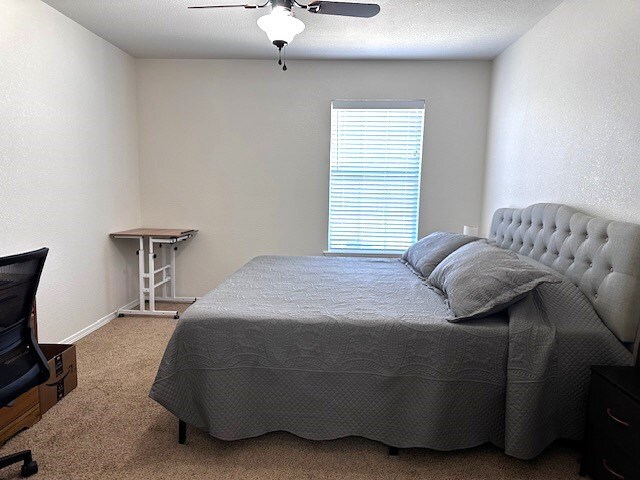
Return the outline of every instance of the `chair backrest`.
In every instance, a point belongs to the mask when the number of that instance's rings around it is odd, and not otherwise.
[[[37,344],[29,322],[40,278],[48,251],[47,247],[36,251],[0,258],[0,371],[0,406],[5,405],[23,393],[48,379],[49,375],[48,364]]]

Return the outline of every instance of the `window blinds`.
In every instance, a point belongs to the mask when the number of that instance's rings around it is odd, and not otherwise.
[[[346,252],[393,253],[401,252],[417,239],[418,214],[424,123],[424,101],[333,101],[331,119],[330,191],[328,246],[330,252]]]

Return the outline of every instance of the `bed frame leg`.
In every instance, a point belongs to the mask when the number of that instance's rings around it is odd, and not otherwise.
[[[398,447],[390,446],[388,446],[388,454],[391,456],[399,456],[399,451]]]
[[[186,442],[186,436],[187,432],[186,428],[186,424],[183,420],[179,420],[179,425],[178,440],[179,444],[185,444]]]

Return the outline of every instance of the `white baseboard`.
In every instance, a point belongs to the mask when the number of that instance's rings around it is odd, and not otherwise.
[[[76,342],[105,325],[115,318],[116,318],[119,310],[131,309],[139,305],[139,299],[135,299],[127,304],[112,312],[106,315],[92,324],[84,328],[78,332],[57,343],[64,344],[71,344]],[[191,299],[199,300],[202,297],[197,297],[179,297],[180,299],[176,303],[191,303]],[[171,299],[158,299],[158,301],[167,301]]]
[[[118,309],[106,315],[92,324],[84,328],[78,332],[74,334],[59,342],[59,343],[64,344],[71,344],[76,342],[105,325],[115,318],[116,318]],[[139,300],[137,298],[120,308],[127,309],[135,307],[139,304]]]

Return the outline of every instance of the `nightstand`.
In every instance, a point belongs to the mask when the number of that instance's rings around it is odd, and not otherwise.
[[[591,367],[591,381],[589,397],[588,418],[586,437],[580,472],[581,476],[587,474],[597,480],[640,480],[640,367]]]

